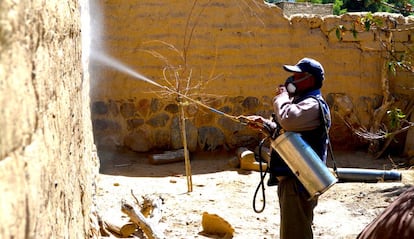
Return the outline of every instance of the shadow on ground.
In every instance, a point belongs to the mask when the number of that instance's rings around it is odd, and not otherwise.
[[[149,163],[149,156],[152,154],[135,152],[125,149],[116,149],[102,149],[97,152],[100,160],[100,174],[117,175],[132,177],[160,177],[185,175],[185,165],[184,161],[177,162],[159,165],[154,165]],[[237,171],[242,174],[251,173],[248,171],[241,170],[233,165],[237,159],[237,153],[234,151],[217,151],[215,152],[192,153],[190,156],[191,160],[191,171],[192,175],[203,174],[225,171]],[[339,151],[334,153],[334,157],[328,156],[327,163],[328,167],[332,167],[335,160],[337,168],[355,168],[378,169],[387,170],[400,168],[403,163],[403,159],[397,158],[393,158],[374,159],[368,154],[364,152],[345,152]]]
[[[144,153],[139,153],[123,149],[118,149],[114,150],[101,150],[97,152],[100,160],[100,173],[110,175],[119,175],[133,177],[161,177],[185,175],[185,162],[181,161],[167,164],[155,165],[149,163],[149,156],[152,154]],[[231,160],[237,160],[236,152],[224,151],[216,151],[218,152],[194,153],[190,155],[191,165],[191,171],[192,175],[203,174],[232,170],[233,171],[238,171],[242,174],[250,173],[249,172],[241,170],[230,165]]]

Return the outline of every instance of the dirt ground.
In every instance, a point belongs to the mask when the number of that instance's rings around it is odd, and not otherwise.
[[[169,239],[211,238],[220,238],[214,236],[204,235],[201,223],[203,212],[214,213],[228,221],[235,230],[234,238],[239,239],[264,238],[262,239],[279,238],[279,211],[277,195],[277,187],[266,187],[265,196],[265,210],[261,213],[256,213],[253,209],[253,198],[255,190],[260,180],[259,172],[242,170],[231,166],[230,162],[234,162],[237,158],[236,152],[220,152],[191,155],[191,164],[193,192],[188,192],[187,181],[184,162],[179,162],[161,165],[149,165],[147,155],[124,150],[98,151],[101,163],[96,199],[98,214],[105,218],[127,217],[120,211],[121,201],[134,202],[131,192],[139,199],[144,195],[157,196],[163,198],[162,215],[159,227]],[[373,160],[368,154],[362,152],[334,152],[338,168],[350,167],[355,168],[386,169],[386,170],[398,168],[402,175],[402,181],[394,182],[365,183],[361,182],[351,183],[337,183],[321,196],[315,210],[314,227],[314,239],[346,239],[355,238],[358,233],[390,204],[397,196],[414,183],[413,170],[402,168],[403,160],[393,158]],[[258,195],[257,208],[262,206],[263,201]]]

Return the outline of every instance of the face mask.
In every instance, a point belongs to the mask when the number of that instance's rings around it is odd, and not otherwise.
[[[294,78],[295,77],[291,76],[289,77],[288,77],[285,83],[285,86],[289,94],[294,94],[296,90],[296,87],[294,83]]]
[[[287,90],[290,95],[294,95],[297,93],[301,93],[298,91],[302,91],[306,89],[307,85],[308,84],[298,84],[310,78],[312,76],[310,75],[306,75],[303,77],[299,79],[295,80],[294,76],[293,75],[289,77],[288,77],[286,81],[285,82],[285,86]]]

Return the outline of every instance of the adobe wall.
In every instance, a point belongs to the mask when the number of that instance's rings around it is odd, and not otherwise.
[[[0,238],[90,238],[91,232],[90,217],[93,200],[95,178],[98,173],[98,161],[94,147],[89,102],[89,77],[87,71],[83,72],[82,61],[80,2],[85,5],[86,1],[69,0],[65,1],[47,1],[33,0],[16,3],[16,1],[2,0],[0,6],[0,106],[1,110],[0,125]]]
[[[356,39],[350,32],[343,35],[343,41],[339,41],[335,32],[336,26],[343,25],[349,29],[359,14],[336,16],[296,15],[289,19],[284,16],[279,8],[266,6],[260,1],[198,1],[193,5],[194,1],[181,0],[172,2],[136,1],[114,1],[103,2],[101,31],[94,45],[104,47],[97,52],[106,54],[120,61],[134,70],[166,87],[176,89],[184,94],[230,115],[255,114],[269,116],[272,110],[270,103],[277,85],[283,83],[288,75],[282,68],[282,64],[293,64],[305,56],[319,60],[325,68],[326,76],[323,93],[334,111],[350,117],[354,121],[369,127],[373,120],[370,115],[382,102],[381,82],[381,71],[384,53],[378,39],[389,36],[376,35],[372,32],[361,32]],[[178,118],[182,101],[187,119],[187,129],[190,150],[212,150],[220,148],[232,148],[257,142],[258,137],[256,133],[220,114],[215,113],[191,101],[180,100],[165,88],[157,87],[120,70],[114,70],[101,62],[92,64],[92,115],[95,139],[99,147],[125,146],[140,152],[156,149],[174,149],[182,147]],[[363,143],[354,136],[335,112],[331,136],[335,148],[353,149]],[[399,74],[392,78],[391,91],[401,96],[397,104],[403,104],[411,92],[401,87],[413,84],[409,74]],[[413,19],[391,14],[375,14],[387,24],[393,24],[399,28],[405,28],[413,25]],[[393,37],[397,50],[403,50],[407,45],[412,46],[413,31],[395,31]]]

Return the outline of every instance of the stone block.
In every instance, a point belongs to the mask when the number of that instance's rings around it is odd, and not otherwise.
[[[152,164],[156,165],[167,164],[182,161],[184,161],[185,158],[184,153],[184,149],[177,149],[179,150],[169,151],[165,151],[161,153],[153,154],[149,156],[149,163]]]
[[[144,119],[140,118],[131,118],[133,119],[129,119],[125,122],[127,122],[127,128],[128,130],[132,130],[137,128],[145,123]]]
[[[157,128],[166,126],[169,120],[170,120],[170,116],[168,114],[164,113],[158,113],[151,117],[146,123],[151,126]]]
[[[198,147],[204,151],[213,151],[218,149],[221,147],[225,146],[225,138],[223,132],[219,129],[215,127],[212,127],[204,126],[199,128],[198,133]]]
[[[174,117],[172,121],[171,128],[171,144],[173,149],[176,149],[183,148],[182,130],[181,130],[179,121],[179,117]],[[187,147],[190,152],[192,152],[196,151],[197,147],[198,134],[198,130],[190,120],[186,119],[186,133]]]
[[[178,105],[176,104],[168,104],[165,108],[164,110],[172,114],[178,113],[179,109]]]
[[[92,104],[92,113],[95,114],[101,115],[104,114],[108,113],[108,107],[106,103],[102,101],[97,101]]]
[[[244,170],[259,171],[260,171],[260,166],[259,162],[256,161],[255,158],[254,152],[247,149],[247,148],[242,147],[238,149],[237,150],[237,154],[240,161],[240,168]],[[264,170],[264,172],[267,168],[267,163],[262,163],[262,170]]]
[[[142,127],[142,128],[128,134],[124,137],[124,141],[123,144],[127,147],[134,151],[139,152],[146,152],[153,148],[153,137],[150,130],[147,128]]]
[[[120,106],[120,111],[121,115],[125,118],[129,118],[134,116],[137,111],[134,103],[128,102],[124,103],[123,102]]]
[[[100,131],[104,131],[108,133],[111,132],[116,132],[121,130],[121,125],[116,121],[108,119],[94,119],[93,122],[93,129],[98,132]]]
[[[414,31],[405,30],[403,31],[396,31],[392,33],[393,35],[393,40],[396,42],[405,43],[409,43],[410,39],[414,36]]]

